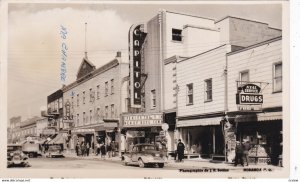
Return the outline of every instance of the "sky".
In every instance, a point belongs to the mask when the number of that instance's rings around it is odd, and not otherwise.
[[[61,54],[62,43],[66,44],[68,49],[66,52],[66,80],[64,84],[68,84],[74,81],[85,51],[85,34],[86,36],[86,46],[89,60],[98,68],[100,66],[114,59],[117,51],[121,51],[123,61],[128,61],[128,30],[132,24],[148,21],[158,13],[159,9],[163,9],[211,18],[218,20],[228,15],[264,22],[269,24],[270,27],[281,29],[282,24],[281,15],[281,5],[267,5],[263,4],[257,5],[239,5],[225,4],[221,5],[185,4],[140,4],[136,3],[128,4],[94,4],[78,4],[64,3],[56,4],[34,3],[28,4],[15,3],[9,4],[8,21],[8,113],[8,118],[16,116],[21,116],[23,120],[31,117],[40,115],[40,108],[47,106],[47,96],[54,92],[62,87],[62,83],[60,78]],[[65,27],[67,33],[65,39],[60,36],[61,26]],[[85,33],[85,23],[87,23],[86,34]]]

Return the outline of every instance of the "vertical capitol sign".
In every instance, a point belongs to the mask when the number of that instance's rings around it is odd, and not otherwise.
[[[146,34],[143,31],[144,26],[143,24],[140,24],[136,25],[132,25],[129,31],[129,52],[130,72],[130,87],[131,93],[130,91],[131,103],[131,107],[138,108],[142,107],[141,106],[141,91],[142,87],[141,78],[141,65],[142,61],[141,56],[141,50],[144,40]]]

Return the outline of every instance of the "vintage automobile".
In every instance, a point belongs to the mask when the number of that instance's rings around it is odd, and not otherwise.
[[[62,149],[63,148],[59,145],[51,145],[47,148],[49,149],[46,151],[46,157],[51,157],[49,158],[56,157],[64,157]]]
[[[143,168],[144,167],[147,165],[149,166],[150,165],[155,166],[156,164],[161,168],[163,168],[165,163],[166,163],[167,159],[166,159],[164,151],[160,150],[159,149],[156,145],[152,144],[137,144],[133,146],[132,151],[129,152],[124,154],[122,157],[122,161],[124,162],[124,165],[132,164],[136,164],[140,166],[139,167]]]
[[[16,144],[8,144],[7,147],[7,167],[17,166],[30,167],[28,160],[28,156],[22,152],[22,145]]]

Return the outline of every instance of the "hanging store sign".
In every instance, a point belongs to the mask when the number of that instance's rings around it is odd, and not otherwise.
[[[142,62],[141,55],[141,50],[144,40],[146,34],[142,31],[144,25],[142,24],[138,24],[140,25],[134,25],[130,28],[129,33],[129,52],[130,72],[130,76],[131,96],[131,107],[138,108],[142,107],[141,106],[141,91],[142,87],[141,78],[141,71],[142,73],[141,66]]]
[[[161,126],[163,122],[163,116],[160,112],[159,114],[139,114],[123,116],[124,126],[125,127],[146,127],[157,126]]]
[[[238,86],[238,92],[236,95],[236,99],[237,109],[240,111],[260,111],[262,107],[263,101],[263,96],[261,93],[261,87],[260,87],[257,85],[252,83],[248,83],[241,86]]]

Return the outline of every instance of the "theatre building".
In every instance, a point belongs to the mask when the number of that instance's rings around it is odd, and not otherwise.
[[[240,50],[229,53],[227,58],[228,64],[228,110],[227,115],[230,122],[230,127],[234,127],[236,140],[241,141],[249,140],[252,146],[249,156],[252,163],[269,163],[277,165],[281,165],[282,157],[282,130],[283,124],[289,121],[282,121],[283,109],[282,93],[286,89],[282,87],[283,83],[283,74],[282,41],[281,37],[277,37],[245,48]],[[231,146],[231,140],[227,138],[226,142]]]
[[[116,58],[104,65],[98,68],[96,68],[92,62],[86,57],[83,59],[78,71],[76,81],[68,85],[63,88],[63,101],[64,113],[63,122],[73,123],[70,134],[70,148],[74,149],[77,142],[84,142],[89,143],[94,150],[97,142],[104,142],[108,143],[114,140],[114,141],[119,142],[117,134],[119,123],[120,115],[125,109],[125,103],[127,94],[128,64],[121,61],[121,52],[118,52]]]

